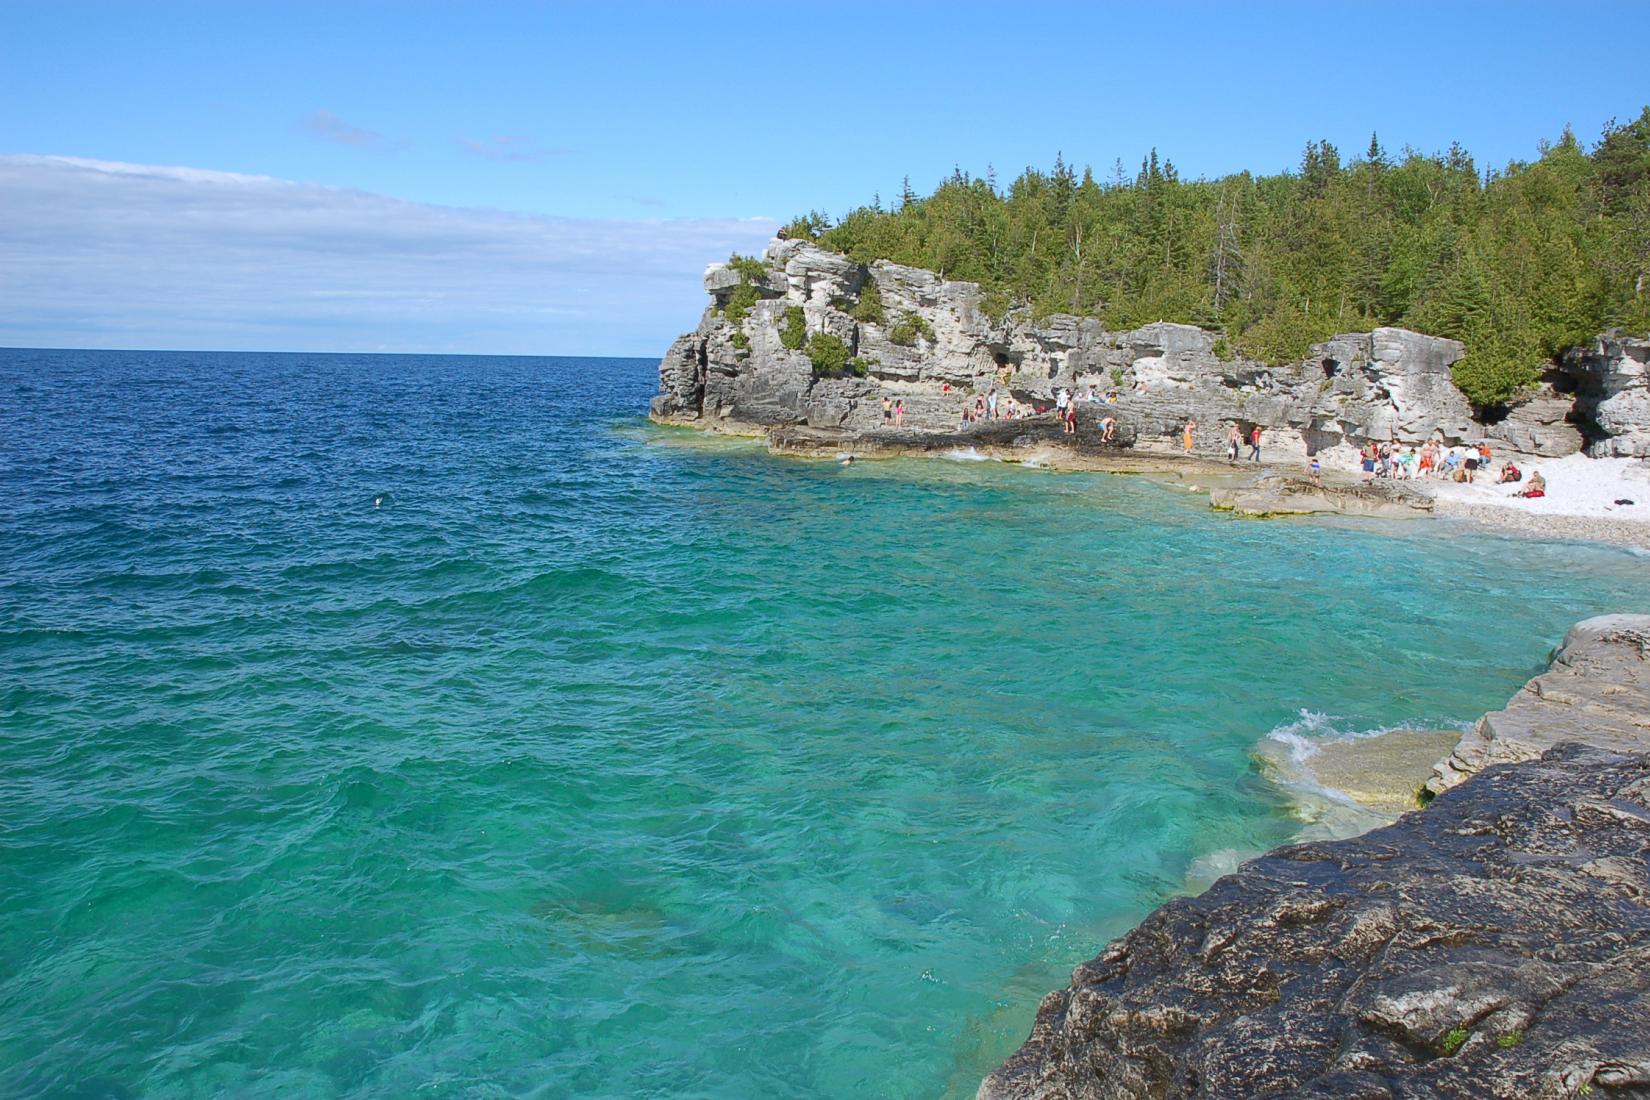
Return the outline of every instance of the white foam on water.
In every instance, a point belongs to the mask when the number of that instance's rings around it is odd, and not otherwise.
[[[993,461],[992,457],[983,454],[973,447],[959,448],[943,452],[940,457],[954,461],[976,462]]]

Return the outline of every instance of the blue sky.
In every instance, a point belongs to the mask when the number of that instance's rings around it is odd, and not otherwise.
[[[760,245],[776,222],[813,207],[835,214],[910,180],[925,191],[955,166],[1007,180],[1026,164],[1049,165],[1057,152],[1104,175],[1115,157],[1131,168],[1154,145],[1188,176],[1292,167],[1307,139],[1325,138],[1359,152],[1375,129],[1389,148],[1439,149],[1458,139],[1485,165],[1526,157],[1569,122],[1589,141],[1610,116],[1632,117],[1650,97],[1634,45],[1650,39],[1650,4],[946,4],[718,5],[439,3],[19,3],[0,3],[0,291],[0,344],[653,354],[698,317],[703,264]],[[194,169],[171,175],[77,162]]]

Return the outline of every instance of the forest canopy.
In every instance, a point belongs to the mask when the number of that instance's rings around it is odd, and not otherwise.
[[[1456,382],[1478,406],[1503,404],[1536,381],[1547,359],[1613,326],[1650,331],[1650,105],[1634,121],[1608,124],[1589,150],[1569,131],[1540,147],[1538,159],[1482,171],[1459,144],[1440,154],[1388,153],[1374,135],[1363,155],[1347,158],[1329,141],[1308,142],[1296,172],[1186,180],[1154,149],[1131,176],[1118,161],[1105,181],[1058,159],[1050,172],[1028,168],[1007,187],[957,171],[924,198],[906,188],[891,210],[874,200],[832,223],[817,211],[795,220],[787,230],[863,262],[883,259],[982,284],[986,312],[1000,318],[1013,308],[1094,315],[1116,330],[1165,319],[1220,331],[1231,348],[1261,361],[1301,359],[1311,344],[1338,333],[1392,324],[1462,340],[1468,352],[1455,369]]]

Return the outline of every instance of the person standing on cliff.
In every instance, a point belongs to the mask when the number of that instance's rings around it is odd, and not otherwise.
[[[1192,452],[1193,446],[1194,433],[1197,425],[1194,419],[1189,418],[1184,425],[1183,434],[1183,450],[1188,455]]]
[[[1231,426],[1228,436],[1228,460],[1234,463],[1238,460],[1241,443],[1241,428],[1235,421]]]
[[[894,411],[895,428],[903,428],[903,422],[905,411],[903,400],[902,398],[895,402]]]
[[[1065,413],[1070,401],[1070,392],[1063,387],[1057,392],[1056,405],[1057,419],[1063,421],[1065,417]]]
[[[995,386],[989,389],[987,396],[987,411],[989,419],[994,420],[998,419],[998,396]]]
[[[885,396],[882,400],[882,421],[885,426],[892,422],[893,414],[892,410],[893,406],[891,397]]]
[[[1256,462],[1260,461],[1262,433],[1262,427],[1258,424],[1254,426],[1250,435],[1250,460]]]

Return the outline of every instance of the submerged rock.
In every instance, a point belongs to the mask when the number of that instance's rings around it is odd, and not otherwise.
[[[1420,490],[1400,482],[1385,480],[1349,484],[1315,483],[1306,478],[1274,475],[1261,478],[1248,484],[1219,488],[1211,492],[1211,507],[1245,516],[1260,517],[1325,513],[1388,518],[1405,518],[1430,514],[1435,506],[1432,497]]]
[[[1534,762],[1491,767],[1395,824],[1354,839],[1285,847],[1246,864],[1199,896],[1172,901],[1074,973],[1070,987],[1045,997],[1028,1042],[980,1085],[980,1100],[1178,1097],[1566,1097],[1600,1089],[1650,1090],[1650,757],[1566,744]]]

